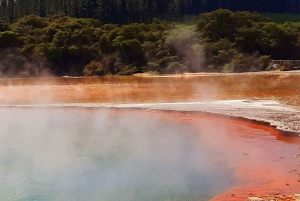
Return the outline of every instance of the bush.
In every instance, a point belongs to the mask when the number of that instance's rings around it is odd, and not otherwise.
[[[22,17],[15,23],[11,25],[12,30],[22,34],[26,33],[30,33],[33,30],[39,28],[43,28],[47,27],[50,23],[49,19],[44,17],[40,17],[36,15],[32,14],[30,14],[30,15]]]
[[[147,71],[144,73],[151,75],[158,75],[160,74],[156,71]]]
[[[88,64],[84,67],[83,74],[86,76],[93,76],[97,75],[98,76],[102,76],[106,74],[107,73],[107,69],[99,62],[95,61],[92,61],[92,62]]]
[[[291,70],[294,65],[294,63],[290,61],[284,61],[280,69],[282,71],[287,71]]]
[[[142,47],[140,43],[137,39],[134,39],[130,40],[126,40],[121,42],[119,47],[118,50],[121,61],[125,64],[131,64],[136,63],[136,66],[140,67],[146,64],[146,60]]]
[[[118,72],[118,75],[131,75],[137,73],[139,73],[140,72],[136,66],[132,64],[128,65],[127,65],[119,69],[121,70]]]
[[[168,56],[170,57],[165,57],[159,60],[158,63],[161,67],[165,67],[171,62],[175,62],[179,60],[179,57],[177,56]]]
[[[259,59],[261,62],[261,70],[265,70],[268,66],[270,61],[271,61],[271,57],[268,55],[262,55],[264,56],[260,56]]]
[[[156,73],[159,69],[159,65],[154,62],[148,62],[146,69],[146,70],[151,71],[156,71]]]
[[[165,73],[183,73],[187,71],[187,67],[178,62],[171,62],[171,64],[170,62],[165,70]]]
[[[235,58],[232,62],[234,65],[234,72],[252,72],[259,71],[261,66],[261,62],[259,59],[257,54],[251,55],[246,55],[240,54],[235,57]]]
[[[19,38],[17,34],[15,32],[11,31],[5,31],[0,33],[0,46],[1,48],[18,47],[24,45],[21,43],[23,43]]]
[[[7,31],[9,28],[9,23],[4,20],[0,18],[0,31],[2,32],[3,31]]]
[[[0,73],[1,77],[29,77],[42,76],[46,76],[50,74],[50,72],[48,68],[48,64],[42,60],[34,61],[30,60],[25,56],[23,56],[21,51],[14,49],[2,49],[0,56],[1,63],[0,64]]]
[[[233,73],[235,68],[234,64],[232,63],[228,63],[227,65],[226,63],[222,69],[222,72],[227,73]]]

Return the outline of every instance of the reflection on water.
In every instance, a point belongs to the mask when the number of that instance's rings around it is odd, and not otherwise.
[[[207,200],[211,197],[219,194],[231,187],[234,180],[234,169],[230,168],[223,161],[211,162],[207,160],[209,148],[198,146],[198,141],[204,133],[187,123],[180,123],[148,114],[99,109],[51,109],[1,108],[0,127],[0,191],[1,199],[6,200],[92,200],[111,201],[120,200],[124,201],[157,200]]]

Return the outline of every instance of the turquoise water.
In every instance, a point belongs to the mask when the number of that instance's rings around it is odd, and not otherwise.
[[[1,108],[0,127],[0,190],[1,200],[19,201],[46,200],[63,200],[111,201],[184,200],[208,200],[230,188],[233,184],[234,178],[234,170],[227,167],[226,163],[218,162],[209,162],[207,158],[210,150],[197,144],[203,134],[207,134],[188,123],[169,120],[160,116],[127,111],[119,112],[104,109],[48,108]]]

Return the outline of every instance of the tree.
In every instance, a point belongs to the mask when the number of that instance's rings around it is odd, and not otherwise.
[[[118,50],[121,60],[124,64],[132,64],[134,63],[137,67],[141,67],[142,66],[146,63],[146,59],[142,50],[142,47],[140,43],[137,39],[133,39],[129,40],[126,40],[121,42],[119,47]]]
[[[200,15],[200,18],[197,24],[198,30],[201,31],[203,37],[207,39],[207,40],[211,42],[215,42],[221,39],[225,39],[226,38],[230,40],[230,41],[234,41],[235,24],[234,23],[233,16],[233,12],[228,10],[222,9],[209,13],[205,13]]]

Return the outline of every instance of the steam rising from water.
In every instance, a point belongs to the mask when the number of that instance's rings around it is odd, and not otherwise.
[[[0,78],[7,77],[42,77],[51,76],[51,74],[47,64],[46,59],[41,59],[38,61],[30,61],[24,56],[23,56],[21,52],[17,50],[8,48],[8,49],[3,50],[2,48],[0,55],[0,61],[1,59],[0,68]]]
[[[158,116],[151,116],[130,112],[119,113],[115,111],[101,109],[97,110],[71,109],[27,109],[1,108],[0,127],[0,140],[1,144],[0,155],[0,192],[2,199],[7,200],[120,200],[124,201],[147,200],[207,200],[212,196],[219,194],[230,187],[229,181],[233,180],[233,170],[229,170],[225,164],[212,164],[207,161],[207,150],[199,148],[196,143],[203,134],[188,123],[178,123],[164,119]]]
[[[177,53],[178,56],[181,57],[182,61],[183,64],[189,67],[189,72],[199,72],[203,71],[203,67],[205,63],[205,61],[204,48],[202,43],[199,38],[197,31],[193,29],[195,28],[186,28],[180,27],[182,28],[174,28],[171,32],[170,36],[167,37],[167,43],[168,43],[174,48]]]

